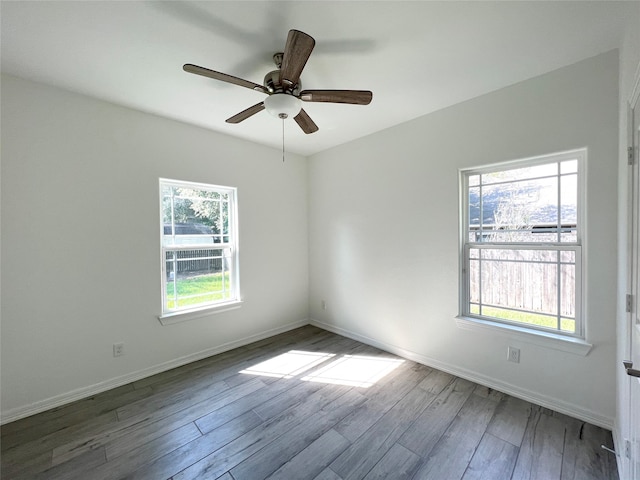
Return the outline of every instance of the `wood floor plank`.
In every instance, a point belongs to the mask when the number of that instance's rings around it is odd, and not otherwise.
[[[298,386],[299,383],[289,381],[285,379],[278,379],[280,380],[267,385],[263,388],[241,398],[218,409],[213,410],[207,414],[196,420],[197,427],[205,434],[234,418],[248,411],[256,408],[268,403],[275,398],[279,398],[281,402],[286,397],[285,393]],[[263,410],[264,419],[269,418]],[[307,393],[312,393],[310,389]]]
[[[330,429],[320,437],[282,466],[278,470],[268,477],[271,480],[290,480],[295,478],[302,480],[303,478],[314,479],[351,443],[348,440],[334,430]]]
[[[105,394],[96,395],[73,403],[73,407],[59,407],[54,412],[48,411],[1,427],[3,435],[1,444],[2,452],[16,445],[33,441],[48,435],[53,434],[57,431],[66,429],[70,424],[76,424],[92,418],[107,414],[112,414],[112,410],[134,401],[148,397],[153,392],[150,388],[135,390],[130,384],[117,388],[118,393],[105,392]]]
[[[35,480],[49,480],[54,478],[58,480],[73,480],[83,478],[91,478],[93,470],[97,467],[106,463],[106,455],[103,447],[85,452],[81,455],[70,460],[64,463],[58,464],[42,472],[35,476]]]
[[[314,480],[343,480],[339,475],[334,472],[329,468],[325,468],[319,475],[314,478]]]
[[[51,460],[52,454],[50,450],[43,453],[37,454],[24,458],[19,461],[11,461],[0,454],[0,478],[5,479],[5,478],[14,480],[33,479],[39,473],[51,467]]]
[[[117,387],[110,390],[88,397],[24,418],[2,425],[0,433],[0,437],[2,441],[2,449],[5,449],[7,437],[12,437],[17,433],[56,419],[90,407],[98,402],[102,402],[117,399],[134,390],[132,383]]]
[[[532,411],[531,404],[523,400],[507,395],[500,402],[496,410],[495,414],[487,428],[487,432],[518,447],[521,445],[525,430]]]
[[[84,452],[113,442],[118,439],[121,448],[125,449],[128,441],[130,444],[139,442],[141,436],[148,441],[171,431],[204,415],[213,408],[224,406],[265,386],[258,378],[241,385],[221,392],[218,396],[207,399],[193,405],[180,404],[181,410],[176,406],[170,409],[166,408],[159,412],[152,412],[132,417],[114,424],[99,431],[93,430],[88,434],[79,436],[76,440],[62,445],[53,449],[53,458],[61,457],[66,460]]]
[[[444,478],[451,480],[458,480],[462,477],[478,446],[498,404],[496,398],[480,396],[472,394],[465,403],[438,442],[425,459],[424,463],[416,473],[414,478],[421,480],[440,480]],[[424,458],[425,453],[420,452]]]
[[[614,460],[613,455],[602,449],[601,445],[610,443],[609,437],[610,433],[599,427],[572,418],[567,425],[563,455],[561,480],[617,480],[617,476],[610,479],[611,468],[609,463]]]
[[[167,478],[193,465],[213,452],[218,451],[236,439],[253,430],[261,424],[262,420],[253,412],[247,412],[239,417],[177,449],[159,458],[132,472],[123,478],[132,479],[157,480]],[[220,474],[210,478],[216,478],[229,469],[225,469]]]
[[[396,443],[391,448],[364,478],[364,480],[386,480],[392,478],[395,480],[407,480],[412,478],[416,470],[422,461],[421,457],[402,446]]]
[[[265,420],[272,418],[301,402],[311,394],[321,389],[324,385],[317,382],[301,382],[280,394],[266,401],[254,409],[255,413]]]
[[[451,381],[407,430],[397,442],[422,457],[427,457],[456,416],[473,391],[475,384],[464,380],[451,377]]]
[[[174,411],[183,409],[183,405],[199,402],[214,396],[225,390],[232,388],[223,380],[204,383],[206,384],[194,384],[188,389],[182,388],[172,393],[162,392],[157,393],[139,401],[133,402],[116,410],[119,421],[124,421],[129,418],[147,414],[149,412],[155,412],[156,414],[166,409],[170,411]]]
[[[365,391],[365,395],[369,400],[335,426],[335,430],[352,443],[372,426],[403,397],[430,374],[439,375],[428,367],[420,368],[414,368],[410,365],[406,364],[391,373],[388,378],[384,378],[378,383]]]
[[[119,455],[110,457],[108,449],[105,451],[108,462],[92,470],[91,475],[91,480],[115,480],[124,477],[131,472],[143,467],[148,464],[169,453],[203,436],[193,422],[186,425],[148,442],[142,443],[136,448],[133,448]]]
[[[235,480],[252,480],[257,477],[266,478],[302,451],[306,445],[312,444],[339,421],[364,402],[366,398],[356,390],[351,390],[338,398],[319,411],[297,424],[283,435],[274,439],[262,449],[232,469],[230,471]]]
[[[9,449],[2,453],[2,460],[3,464],[19,464],[27,461],[31,458],[47,451],[51,456],[51,451],[59,445],[75,441],[74,439],[83,438],[96,432],[111,428],[117,424],[117,416],[114,410],[109,412],[71,425],[66,428],[61,429],[21,445]]]
[[[331,404],[342,396],[348,394],[351,389],[350,387],[329,385],[310,396],[306,400],[269,421],[265,422],[253,430],[236,439],[190,467],[181,471],[173,477],[177,480],[197,479],[220,476],[223,472],[230,470],[272,442],[274,438],[278,438],[293,428],[300,422]]]
[[[256,414],[251,411],[227,423],[203,436],[208,437],[212,435],[218,440],[221,431],[236,433],[240,430],[234,426],[238,420],[250,414],[256,419],[255,425],[250,429],[244,429],[232,439],[221,444],[215,442],[209,448],[207,455],[201,455],[204,451],[193,452],[189,445],[163,457],[149,466],[134,473],[130,478],[154,480],[161,477],[164,472],[169,476],[174,475],[178,478],[185,475],[182,471],[207,457],[207,461],[218,462],[220,466],[229,465],[216,472],[216,476],[220,475],[250,456],[268,443],[272,437],[281,435],[303,418],[313,413],[347,391],[348,387],[338,387],[326,392],[319,391],[309,397],[294,409],[284,412],[275,418],[265,422]],[[222,435],[223,439],[227,440],[226,436]]]
[[[341,455],[331,464],[330,468],[345,480],[357,478],[363,478],[405,432],[416,419],[430,404],[436,398],[435,394],[417,386],[401,399],[368,430],[361,436]],[[469,395],[473,387],[472,383],[468,382]]]
[[[462,480],[489,480],[510,479],[517,459],[519,449],[515,445],[486,432],[474,454],[468,467],[464,473]]]
[[[540,409],[535,409],[534,414],[530,417],[520,450],[512,478],[512,480],[556,480],[561,478],[563,448],[566,428],[564,423],[559,419],[545,413]]]

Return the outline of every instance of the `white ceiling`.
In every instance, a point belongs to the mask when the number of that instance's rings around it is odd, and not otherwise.
[[[366,89],[375,92],[370,106],[306,103],[304,108],[321,130],[306,136],[291,119],[286,121],[286,150],[309,155],[618,47],[625,13],[624,2],[558,1],[545,2],[307,1],[204,1],[80,1],[1,1],[1,72],[51,84],[126,106],[189,123],[270,146],[281,148],[282,122],[262,112],[237,125],[225,124],[225,119],[264,99],[262,93],[183,72],[182,64],[192,63],[260,83],[266,73],[274,68],[271,55],[283,49],[288,30],[294,28],[314,36],[317,44],[301,76],[305,89]]]

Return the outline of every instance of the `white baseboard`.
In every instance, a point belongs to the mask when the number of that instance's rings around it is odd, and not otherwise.
[[[587,409],[580,408],[568,402],[522,388],[518,386],[489,377],[480,373],[453,365],[389,344],[365,336],[339,327],[312,319],[308,322],[315,326],[378,348],[416,362],[451,374],[530,402],[587,422],[607,429],[612,431],[613,419]]]
[[[23,406],[18,407],[2,412],[0,424],[4,424],[79,400],[171,369],[221,353],[276,335],[310,324],[307,318],[283,326],[265,331],[211,348],[181,357],[147,368],[84,387]]]

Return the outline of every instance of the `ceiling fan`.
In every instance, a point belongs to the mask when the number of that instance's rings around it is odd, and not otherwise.
[[[265,109],[274,116],[283,119],[293,116],[295,121],[306,134],[314,133],[319,129],[302,107],[302,102],[321,102],[366,105],[370,103],[373,95],[371,91],[357,90],[302,90],[300,79],[301,73],[315,45],[315,40],[306,33],[296,30],[290,30],[287,39],[283,53],[276,53],[273,57],[277,69],[270,72],[265,76],[263,85],[202,67],[191,64],[184,64],[183,69],[187,72],[203,76],[248,88],[269,95],[265,100],[242,111],[226,120],[227,123],[237,124]]]

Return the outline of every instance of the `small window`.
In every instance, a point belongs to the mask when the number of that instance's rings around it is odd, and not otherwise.
[[[236,188],[160,179],[162,281],[162,309],[163,315],[204,309],[239,301],[237,243]]]
[[[582,265],[583,171],[587,153],[584,149],[478,169],[465,170],[461,172],[463,198],[462,213],[463,222],[461,274],[461,316],[525,327],[533,331],[546,331],[568,336],[584,337],[584,328],[581,313],[582,283],[581,277]]]

